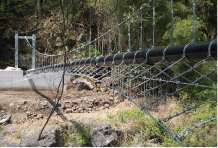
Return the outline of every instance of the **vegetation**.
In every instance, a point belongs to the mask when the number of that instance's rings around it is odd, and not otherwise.
[[[66,48],[70,50],[74,49],[85,42],[91,41],[119,23],[133,13],[133,12],[146,4],[148,0],[135,1],[129,0],[122,1],[118,0],[103,1],[99,0],[66,0],[62,1],[58,0],[25,0],[21,1],[17,0],[2,0],[0,3],[0,41],[1,39],[0,46],[0,63],[1,67],[8,65],[14,65],[14,34],[19,32],[19,35],[30,35],[34,33],[36,34],[37,42],[36,46],[39,51],[50,54],[55,54]],[[196,0],[196,42],[209,41],[216,38],[217,18],[217,0]],[[174,45],[186,44],[192,40],[192,1],[182,0],[174,3]],[[155,45],[159,47],[164,47],[170,44],[170,13],[171,9],[170,5],[170,1],[156,1],[156,16]],[[143,48],[147,48],[152,46],[152,4],[143,10]],[[130,20],[131,30],[131,38],[135,40],[139,40],[140,26],[140,14]],[[128,48],[126,43],[128,39],[127,33],[128,23],[121,25],[120,29],[122,40],[122,50],[126,51]],[[111,33],[113,53],[117,53],[117,37],[118,29]],[[27,54],[29,50],[25,41],[19,41],[19,55]],[[104,38],[104,54],[109,53],[109,38],[108,36]],[[139,50],[139,43],[132,40],[131,43],[131,50]],[[99,53],[101,53],[100,45],[97,44],[97,49]]]
[[[147,146],[151,147],[155,146],[156,147],[162,146],[167,147],[180,147],[179,143],[174,140],[163,128],[156,124],[154,120],[147,116],[143,111],[137,109],[133,109],[129,111],[120,111],[113,115],[108,115],[108,122],[120,128],[125,131],[124,135],[124,139],[121,143],[121,146],[140,146],[147,147]],[[217,116],[216,110],[216,106],[210,104],[206,104],[200,108],[198,108],[190,114],[180,115],[184,117],[176,117],[173,122],[167,123],[167,127],[171,129],[172,132],[180,134],[186,127],[192,127],[194,123],[200,123],[200,119],[205,121],[209,119],[209,116]],[[217,135],[216,122],[211,122],[207,124],[195,129],[186,136],[188,137],[182,138],[182,142],[187,146],[195,147],[198,146],[204,146],[206,147],[216,145],[217,139]],[[167,112],[162,112],[161,109],[158,113],[160,118],[161,118],[170,114]],[[182,110],[183,106],[178,104],[177,104],[180,110]],[[210,112],[210,114],[207,113]]]
[[[74,125],[76,126],[73,128],[77,129],[75,130],[69,135],[68,142],[69,143],[73,144],[75,146],[79,147],[90,146],[91,142],[91,137],[90,133],[88,129],[89,128],[85,126],[83,127]]]
[[[3,126],[0,126],[0,134],[3,129]]]

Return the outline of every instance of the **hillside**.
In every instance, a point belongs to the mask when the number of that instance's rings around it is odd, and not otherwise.
[[[14,66],[14,34],[17,33],[20,35],[29,35],[36,34],[36,47],[38,51],[49,54],[54,54],[61,53],[65,48],[69,51],[96,38],[124,19],[135,10],[147,3],[147,0],[138,1],[136,2],[129,0],[124,1],[116,0],[106,1],[104,2],[96,0],[76,0],[70,1],[66,0],[61,3],[57,0],[53,1],[45,0],[28,0],[20,1],[12,0],[10,1],[1,1],[0,18],[1,25],[0,30],[1,35],[0,38],[0,67],[5,68],[8,66]],[[212,40],[212,39],[216,38],[217,13],[217,3],[215,0],[209,1],[204,0],[196,3],[196,41]],[[191,30],[192,26],[192,3],[187,1],[182,1],[174,3],[174,45],[181,45],[192,39],[192,31],[186,31],[187,27]],[[165,16],[169,16],[171,10],[169,1],[157,1],[156,8],[156,32],[158,32],[158,36],[156,36],[156,43],[158,47],[166,46],[166,41],[170,41],[170,32],[165,30],[170,30],[170,17],[163,17]],[[152,45],[150,38],[152,31],[151,21],[152,15],[149,8],[145,13],[144,11],[143,26],[151,26],[145,28],[143,31],[143,47],[146,48]],[[19,56],[26,55],[32,51],[25,40],[19,40]],[[140,37],[135,35],[140,31],[138,24],[133,22],[130,28],[136,32],[132,32],[133,38],[138,38]],[[103,42],[105,51],[104,52],[105,56],[109,51],[107,50],[109,40],[107,36]],[[124,41],[126,39],[124,28],[122,26],[121,33]],[[132,48],[137,50],[139,45],[136,43],[132,43]],[[123,51],[127,50],[126,44],[122,43]],[[100,53],[100,48],[98,44],[98,50]],[[183,35],[179,33],[183,31]]]

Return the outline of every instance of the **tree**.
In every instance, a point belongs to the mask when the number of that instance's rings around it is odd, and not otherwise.
[[[41,0],[37,0],[37,12],[38,24],[40,24],[41,20]]]

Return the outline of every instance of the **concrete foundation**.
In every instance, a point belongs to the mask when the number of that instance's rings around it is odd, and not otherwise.
[[[25,79],[25,78],[23,75],[23,71],[21,70],[0,70],[0,91],[5,90],[28,90],[57,90],[59,84],[62,76],[61,77],[61,73],[54,74],[50,75],[45,75],[41,76],[37,75],[32,75],[29,77]],[[66,74],[65,79],[65,85],[70,83],[70,77],[69,75],[67,76]]]

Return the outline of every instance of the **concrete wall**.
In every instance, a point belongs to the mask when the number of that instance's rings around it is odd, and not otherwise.
[[[9,71],[4,70],[0,70],[0,91],[3,90],[56,90],[58,86],[61,79],[61,74],[59,73],[52,75],[45,75],[41,76],[37,75],[31,75],[31,77],[25,79],[23,76],[23,71],[21,70],[7,70]],[[70,76],[65,76],[65,85],[70,83]]]

